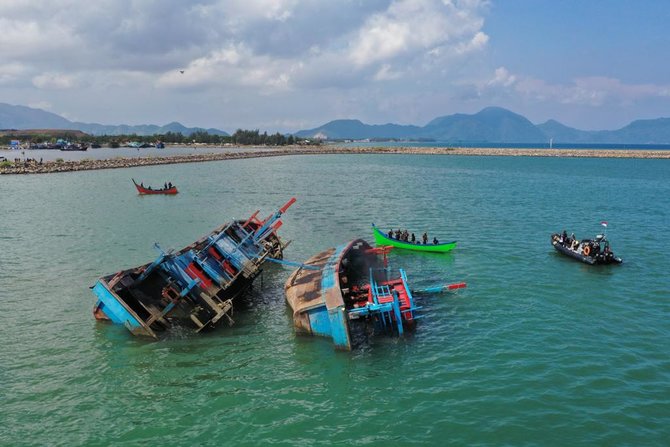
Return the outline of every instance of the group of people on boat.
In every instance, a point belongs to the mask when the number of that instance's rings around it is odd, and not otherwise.
[[[157,191],[166,190],[168,190],[172,188],[173,186],[171,182],[166,182],[165,184],[164,182],[164,187],[161,189],[157,189]],[[152,190],[154,189],[150,186],[145,187],[142,181],[139,186],[145,189]]]
[[[414,233],[409,233],[408,230],[403,230],[399,229],[394,232],[391,228],[387,235],[390,239],[394,239],[405,242],[412,243],[422,243],[417,241]],[[422,241],[423,245],[428,244],[428,236],[426,232],[422,236]],[[439,244],[438,239],[434,237],[432,242],[436,245]]]
[[[577,254],[587,257],[591,257],[595,259],[600,259],[608,261],[615,257],[610,248],[609,243],[604,235],[597,235],[594,240],[587,239],[579,241],[572,232],[570,237],[564,229],[562,233],[553,235],[553,240],[555,244],[559,244]]]

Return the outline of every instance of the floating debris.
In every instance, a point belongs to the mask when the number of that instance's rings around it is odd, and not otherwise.
[[[197,332],[217,326],[222,320],[232,325],[233,301],[249,289],[267,257],[282,258],[285,245],[275,232],[282,225],[281,216],[297,200],[293,197],[284,206],[264,220],[258,220],[258,210],[245,221],[238,220],[225,224],[192,244],[176,252],[171,251],[165,252],[156,244],[160,254],[154,262],[100,278],[92,288],[97,300],[93,313],[96,319],[124,325],[132,334],[158,338],[158,334],[176,325],[193,327]]]

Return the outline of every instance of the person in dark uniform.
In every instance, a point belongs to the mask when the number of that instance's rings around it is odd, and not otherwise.
[[[424,232],[424,234],[422,236],[423,243],[424,245],[427,244],[428,238],[428,236],[426,232]]]

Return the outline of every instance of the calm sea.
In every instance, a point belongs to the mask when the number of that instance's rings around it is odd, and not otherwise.
[[[670,163],[664,160],[380,155],[326,155],[241,160],[0,178],[0,445],[340,445],[667,445],[670,434],[670,283],[669,277]],[[405,268],[414,288],[464,280],[469,286],[458,294],[423,297],[424,316],[414,334],[401,338],[374,337],[354,352],[335,352],[329,340],[295,336],[282,287],[291,270],[269,264],[250,297],[235,312],[236,325],[199,336],[177,331],[157,343],[133,337],[122,327],[95,322],[91,314],[94,299],[89,288],[97,277],[153,260],[155,240],[165,247],[182,247],[229,219],[245,217],[259,208],[267,215],[294,195],[299,200],[285,216],[281,236],[293,240],[284,257],[300,262],[323,249],[360,236],[371,240],[370,223],[459,241],[457,249],[447,255],[392,252],[392,265]],[[609,222],[608,234],[615,252],[624,258],[623,266],[585,266],[552,251],[549,234],[566,229],[579,237],[594,236],[602,219]],[[138,197],[129,178],[151,184],[175,183],[182,191],[175,197]]]

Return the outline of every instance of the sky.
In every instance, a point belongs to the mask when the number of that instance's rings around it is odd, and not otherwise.
[[[175,120],[187,126],[212,127],[233,133],[237,128],[289,132],[313,128],[335,119],[358,119],[369,124],[389,123],[424,125],[434,118],[455,113],[475,113],[488,106],[504,107],[538,124],[551,119],[582,130],[618,129],[635,120],[670,116],[670,2],[650,0],[224,0],[0,0],[0,102],[44,109],[75,121],[106,124],[166,124]]]

